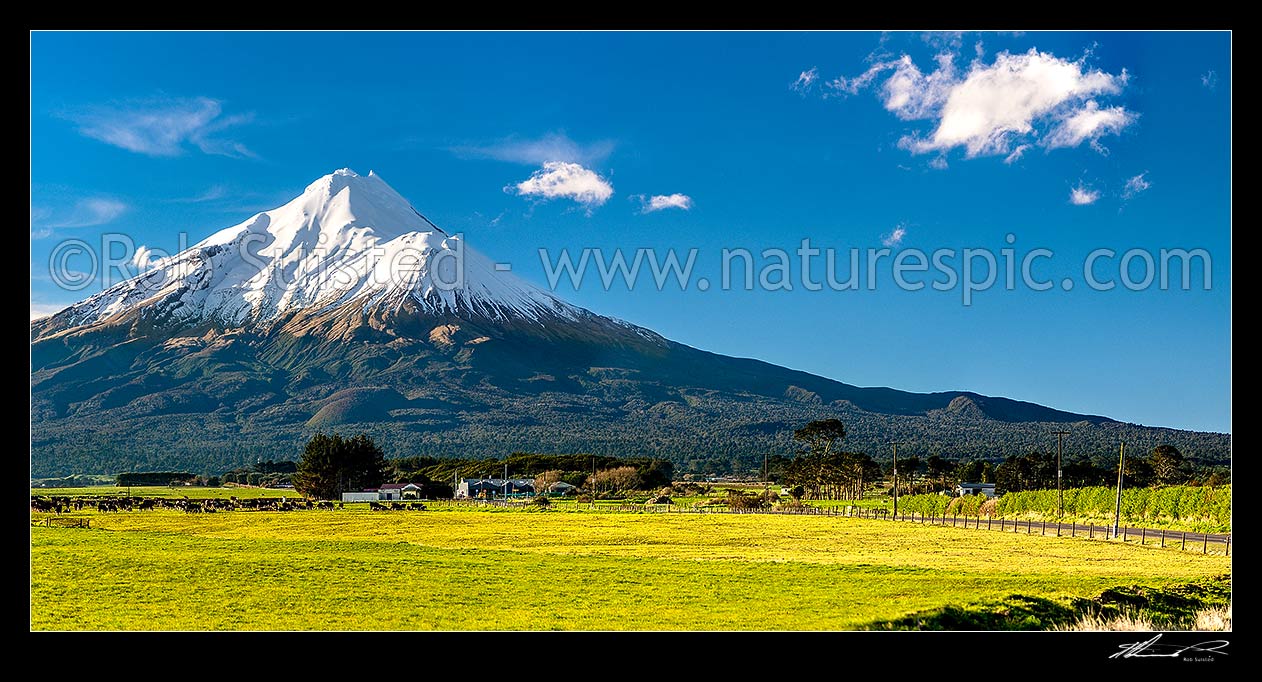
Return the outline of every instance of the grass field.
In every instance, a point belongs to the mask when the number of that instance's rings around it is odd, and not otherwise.
[[[139,497],[179,498],[186,496],[190,498],[219,498],[226,499],[233,496],[240,498],[277,497],[287,497],[295,500],[301,496],[292,489],[276,489],[252,487],[143,486],[121,487],[109,485],[101,486],[58,488],[31,488],[31,495],[80,497],[85,496],[123,496],[129,494]]]
[[[1015,594],[1060,601],[1092,596],[1117,585],[1167,586],[1231,572],[1229,558],[1055,537],[1026,536],[857,519],[747,515],[642,514],[460,511],[390,512],[347,511],[244,512],[197,515],[163,511],[93,515],[92,529],[32,527],[31,625],[35,629],[543,629],[618,630],[737,629],[748,630],[864,628],[945,607],[1008,599]]]

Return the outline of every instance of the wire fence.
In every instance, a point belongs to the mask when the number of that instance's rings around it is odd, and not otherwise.
[[[856,506],[818,507],[808,505],[778,508],[734,508],[721,504],[685,506],[670,504],[643,504],[623,503],[616,505],[591,505],[590,510],[612,512],[718,514],[760,514],[839,517],[897,521],[930,525],[1031,535],[1066,537],[1093,540],[1111,540],[1211,554],[1230,555],[1232,538],[1230,533],[1220,534],[1141,527],[1120,526],[1114,535],[1113,526],[1088,524],[1011,519],[995,517],[902,513],[895,516],[889,510]],[[529,507],[529,502],[469,501],[458,504],[504,507]]]

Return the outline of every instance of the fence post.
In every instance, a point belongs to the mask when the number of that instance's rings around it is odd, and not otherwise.
[[[1166,533],[1164,529],[1161,529],[1160,534],[1160,547],[1163,548],[1165,547],[1165,537]]]
[[[1057,531],[1056,533],[1057,537],[1061,537],[1061,525],[1062,525],[1060,521],[1058,521],[1057,526]]]
[[[1041,522],[1041,535],[1045,536],[1046,534],[1046,529],[1047,525],[1046,522]]]
[[[1203,554],[1207,553],[1208,537],[1208,533],[1203,533]]]
[[[1146,543],[1146,527],[1142,527],[1144,528],[1141,528],[1141,545],[1147,544]]]
[[[992,529],[991,527],[992,525],[992,519],[989,515],[987,518],[987,527],[988,531]]]
[[[1027,521],[1027,535],[1033,534],[1032,533],[1032,521]]]
[[[1230,533],[1226,535],[1225,546],[1225,556],[1229,556],[1229,552],[1231,539],[1231,535]]]
[[[1128,530],[1127,526],[1122,528],[1123,534],[1123,540],[1124,542],[1128,541]]]

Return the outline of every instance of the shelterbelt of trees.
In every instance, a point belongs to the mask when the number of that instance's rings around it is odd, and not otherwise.
[[[794,488],[801,487],[803,499],[860,499],[868,487],[877,482],[889,482],[893,472],[892,459],[880,463],[866,453],[845,451],[842,446],[847,434],[846,427],[838,419],[814,420],[793,433],[801,448],[795,456],[772,455],[767,458],[767,479]],[[1010,456],[997,464],[980,460],[955,461],[936,455],[923,459],[916,457],[900,457],[898,464],[900,494],[930,493],[953,489],[960,482],[994,483],[999,493],[1056,488],[1056,454],[1037,451],[1018,456]],[[1132,453],[1127,456],[1124,483],[1125,488],[1144,488],[1156,486],[1201,485],[1218,486],[1230,483],[1230,471],[1228,467],[1195,465],[1187,460],[1176,447],[1162,444],[1145,453]],[[1117,464],[1110,467],[1088,458],[1065,454],[1062,461],[1063,486],[1077,488],[1117,485]]]

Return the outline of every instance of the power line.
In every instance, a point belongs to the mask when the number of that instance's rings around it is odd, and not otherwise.
[[[898,480],[897,457],[897,449],[898,445],[907,444],[904,442],[887,442],[886,444],[893,447],[893,466],[892,470],[893,482],[893,517],[896,521],[898,510]]]
[[[1057,436],[1057,463],[1056,461],[1057,475],[1058,507],[1058,519],[1063,517],[1063,499],[1062,476],[1062,445],[1063,437],[1070,434],[1066,431],[1057,431],[1052,433]]]

